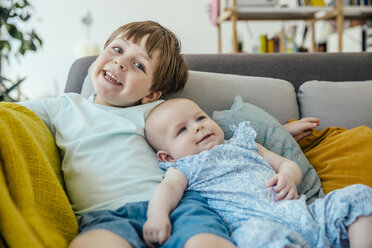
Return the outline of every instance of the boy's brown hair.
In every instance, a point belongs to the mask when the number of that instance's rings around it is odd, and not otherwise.
[[[142,22],[133,22],[122,26],[113,32],[105,44],[105,48],[115,39],[118,37],[123,37],[127,39],[133,39],[134,44],[135,43],[139,42],[144,36],[149,35],[146,45],[146,50],[151,59],[154,52],[158,52],[158,59],[154,73],[154,81],[150,91],[161,91],[163,95],[176,92],[181,91],[184,87],[188,78],[188,68],[181,54],[181,46],[180,42],[173,32],[157,23],[152,21],[144,21]]]

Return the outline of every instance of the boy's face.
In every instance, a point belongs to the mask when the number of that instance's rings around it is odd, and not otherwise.
[[[154,134],[158,137],[157,142],[161,143],[158,147],[165,150],[158,150],[158,157],[161,161],[172,162],[185,156],[197,154],[203,151],[212,149],[215,146],[223,143],[224,138],[224,134],[221,128],[204,112],[200,109],[198,105],[191,101],[186,99],[174,99],[165,103],[155,117],[155,125],[159,126],[154,130],[159,130],[159,132]]]
[[[98,57],[94,64],[92,71],[92,80],[95,91],[97,95],[95,103],[103,105],[123,107],[127,107],[142,103],[142,104],[156,100],[160,97],[161,92],[151,92],[150,89],[153,83],[153,78],[155,66],[158,56],[156,52],[151,59],[148,55],[145,46],[148,37],[144,36],[137,45],[133,41],[118,37],[109,44]]]

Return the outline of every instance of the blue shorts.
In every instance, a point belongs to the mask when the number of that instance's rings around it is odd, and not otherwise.
[[[227,228],[224,224],[223,220],[208,205],[205,199],[197,193],[193,191],[186,191],[182,199],[176,209],[171,213],[170,218],[172,225],[172,235],[162,247],[183,247],[187,240],[196,234],[205,233],[215,234],[234,243],[230,237]],[[128,203],[115,211],[109,210],[94,211],[83,215],[79,220],[79,227],[81,233],[97,229],[103,229],[114,233],[120,236],[127,241],[134,247],[146,247],[142,233],[142,228],[147,218],[146,214],[149,201],[141,202]]]

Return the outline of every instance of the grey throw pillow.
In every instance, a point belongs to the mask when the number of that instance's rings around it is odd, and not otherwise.
[[[366,81],[335,82],[325,81],[307,81],[300,86],[298,94],[298,99],[300,107],[301,117],[316,117],[320,118],[320,124],[316,129],[321,130],[327,127],[341,127],[350,129],[362,125],[366,125],[372,128],[372,80]]]
[[[303,177],[301,182],[297,189],[299,194],[305,194],[307,197],[307,202],[308,204],[320,197],[324,196],[320,180],[314,168],[310,164],[297,143],[294,139],[278,121],[272,116],[260,108],[244,101],[241,96],[236,96],[233,104],[230,110],[216,111],[214,112],[212,117],[222,128],[225,134],[225,139],[229,139],[232,135],[232,132],[229,127],[232,124],[237,125],[243,121],[250,121],[251,125],[257,132],[256,142],[264,146],[269,150],[294,161],[297,162],[301,169]]]

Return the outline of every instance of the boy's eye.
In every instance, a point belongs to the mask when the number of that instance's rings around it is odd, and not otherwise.
[[[136,67],[143,71],[145,71],[145,69],[143,65],[139,62],[136,62],[134,63]]]
[[[119,48],[121,47],[116,46],[112,48],[115,50],[114,51],[118,53],[123,54],[123,49]]]
[[[201,121],[205,119],[207,117],[203,116],[201,116],[197,118],[197,121]]]
[[[186,131],[186,127],[183,127],[179,129],[176,136],[177,136]]]

